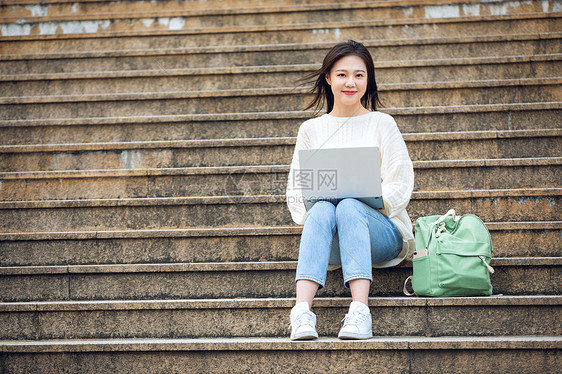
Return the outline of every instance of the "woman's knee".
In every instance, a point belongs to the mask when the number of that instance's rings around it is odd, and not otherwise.
[[[335,226],[335,207],[332,203],[325,201],[319,201],[313,205],[313,207],[309,211],[306,216],[305,225],[310,224],[318,224],[323,226],[326,225],[331,228]]]
[[[339,202],[336,208],[335,216],[336,214],[336,219],[338,223],[349,219],[354,220],[361,217],[364,217],[363,207],[361,202],[355,199],[350,198],[346,198]]]

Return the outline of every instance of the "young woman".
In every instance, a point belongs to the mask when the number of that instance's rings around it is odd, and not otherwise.
[[[287,203],[293,219],[297,224],[304,225],[301,238],[296,278],[296,303],[290,314],[292,340],[317,338],[315,314],[311,311],[312,303],[317,291],[325,286],[328,265],[342,265],[344,286],[351,289],[352,301],[338,336],[342,339],[366,339],[372,337],[372,321],[368,303],[369,288],[372,281],[372,267],[387,267],[399,264],[413,249],[412,223],[406,211],[414,185],[413,167],[404,141],[393,118],[389,115],[376,111],[380,103],[376,84],[373,60],[369,52],[362,44],[351,40],[335,45],[325,57],[321,69],[309,77],[315,81],[313,91],[315,98],[306,110],[316,106],[317,112],[326,104],[327,114],[305,121],[299,129],[287,187]],[[316,202],[307,213],[300,188],[293,175],[299,166],[298,151],[302,149],[375,146],[380,148],[383,209],[376,210],[355,199],[344,199],[336,205],[326,201]]]

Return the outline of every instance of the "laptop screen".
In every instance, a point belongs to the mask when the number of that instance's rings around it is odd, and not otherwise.
[[[299,151],[299,169],[293,171],[294,188],[300,188],[308,210],[316,201],[329,201],[336,203],[344,198],[356,198],[377,209],[383,209],[380,170],[380,152],[378,147],[352,147],[347,148],[313,149]]]

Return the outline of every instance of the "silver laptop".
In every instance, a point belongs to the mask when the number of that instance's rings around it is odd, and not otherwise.
[[[301,187],[306,209],[308,210],[318,201],[329,201],[335,204],[345,198],[354,198],[365,203],[375,209],[383,209],[380,169],[380,153],[378,147],[354,147],[352,148],[313,149],[299,151],[300,170],[294,170],[294,179],[295,187]]]

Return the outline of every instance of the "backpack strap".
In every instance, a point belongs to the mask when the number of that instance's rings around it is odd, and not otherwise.
[[[406,296],[414,296],[415,294],[415,292],[412,293],[408,292],[407,288],[407,284],[409,280],[410,282],[412,278],[412,276],[409,276],[405,281],[404,283],[403,292]]]
[[[452,216],[455,221],[457,221],[457,217],[454,209],[450,209],[445,215],[442,216],[432,224],[437,225],[444,221],[448,216]]]
[[[479,256],[479,257],[482,261],[483,263],[487,268],[490,274],[494,274],[495,270],[487,263],[484,257],[485,256]]]

